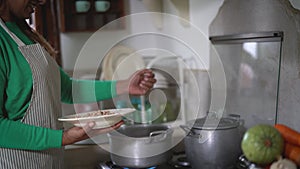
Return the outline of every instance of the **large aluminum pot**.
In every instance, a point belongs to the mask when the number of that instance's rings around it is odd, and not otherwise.
[[[241,123],[238,115],[231,115],[228,117],[218,118],[211,116],[204,117],[190,122],[186,125],[180,126],[187,132],[187,136],[184,139],[186,153],[188,162],[189,161],[193,169],[230,169],[235,168],[236,163],[239,157],[242,153],[240,146],[241,146],[242,135],[243,131],[241,127]]]
[[[133,168],[146,168],[162,164],[168,161],[172,158],[171,145],[172,147],[172,137],[173,129],[168,126],[159,124],[153,125],[142,125],[122,126],[117,130],[108,134],[111,154],[110,152],[111,159],[116,165],[124,167]]]

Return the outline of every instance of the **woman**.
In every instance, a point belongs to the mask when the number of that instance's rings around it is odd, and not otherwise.
[[[0,13],[1,17],[0,24],[0,118],[0,127],[1,131],[0,140],[0,168],[6,169],[8,168],[15,169],[19,168],[38,169],[56,169],[63,168],[63,146],[71,144],[97,134],[108,132],[119,127],[123,123],[119,123],[110,128],[93,130],[95,124],[92,122],[83,127],[74,127],[64,131],[61,123],[56,120],[61,116],[61,106],[60,101],[68,103],[72,103],[75,96],[77,101],[86,102],[93,101],[93,94],[96,93],[97,100],[101,100],[111,98],[119,94],[126,93],[137,95],[145,94],[151,88],[156,81],[151,70],[142,70],[135,73],[128,80],[107,82],[75,80],[67,76],[57,65],[50,55],[55,53],[49,44],[26,24],[25,19],[29,17],[37,5],[44,4],[46,0],[0,0]],[[95,84],[95,89],[90,96],[87,94],[83,95],[83,99],[79,100],[81,96],[72,95],[72,87],[75,86],[79,89],[90,88],[88,87]]]

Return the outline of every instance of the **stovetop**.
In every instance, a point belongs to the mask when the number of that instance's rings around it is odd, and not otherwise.
[[[146,169],[191,169],[190,164],[187,162],[186,157],[184,153],[174,153],[171,160],[168,162],[164,164],[156,166],[145,168]],[[111,161],[106,161],[108,162],[100,163],[97,167],[97,169],[129,169],[131,168],[121,167],[116,165]]]
[[[162,165],[146,168],[144,169],[190,169],[190,167],[186,167],[178,166],[176,164],[176,166],[169,164],[162,164]],[[98,169],[129,169],[131,168],[122,167],[115,165],[110,161],[100,164],[99,165],[97,168]]]

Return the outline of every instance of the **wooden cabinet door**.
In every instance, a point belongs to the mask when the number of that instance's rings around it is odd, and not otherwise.
[[[106,0],[110,5],[107,11],[100,12],[96,10],[96,5],[95,5],[97,0],[87,0],[91,7],[85,12],[78,12],[76,9],[76,0],[59,0],[59,8],[60,28],[61,32],[93,32],[97,30],[108,23],[117,19],[125,15],[124,6],[124,0]],[[120,29],[124,28],[124,24],[118,24],[111,29]]]

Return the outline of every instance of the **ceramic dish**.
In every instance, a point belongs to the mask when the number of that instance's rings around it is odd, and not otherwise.
[[[138,70],[145,68],[145,63],[141,55],[138,54],[135,50],[125,46],[119,45],[121,46],[116,46],[112,48],[104,58],[103,60],[102,67],[102,72],[101,79],[106,80],[120,80],[128,78],[135,72]]]
[[[113,109],[101,110],[89,112],[80,113],[72,115],[65,116],[58,119],[60,121],[67,122],[79,127],[85,126],[88,122],[90,122],[94,121],[96,124],[94,128],[95,129],[105,128],[108,127],[112,126],[117,123],[121,121],[123,116],[129,113],[136,111],[135,109],[129,108],[125,108],[121,109]]]

